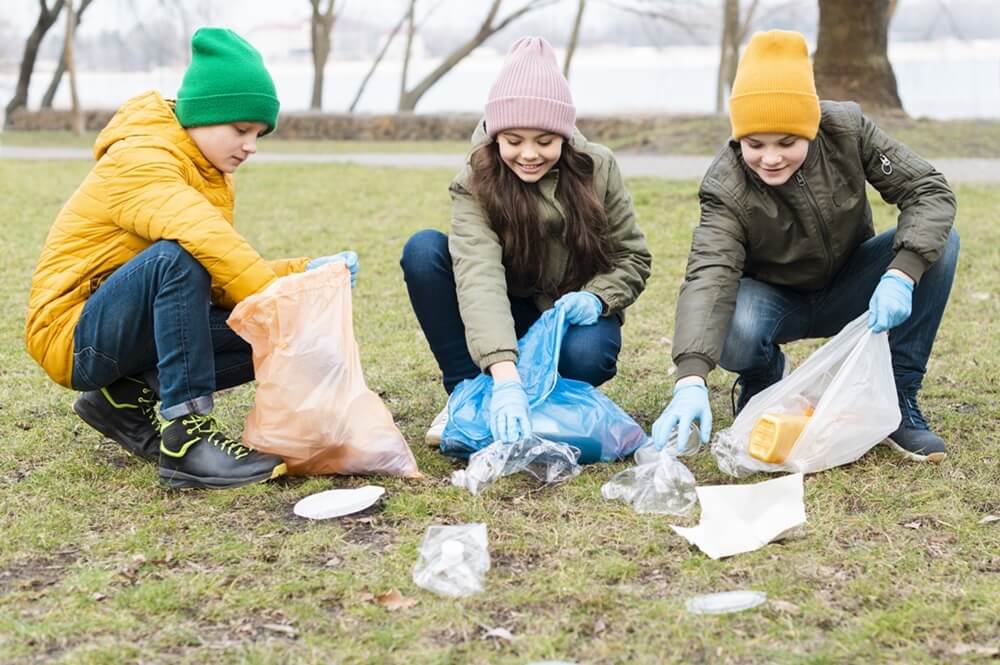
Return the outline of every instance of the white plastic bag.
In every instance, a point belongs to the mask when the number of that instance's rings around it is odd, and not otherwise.
[[[484,578],[491,565],[488,549],[486,524],[480,523],[448,526],[435,525],[428,527],[420,547],[418,559],[414,566],[412,575],[414,583],[420,587],[442,595],[459,597],[482,591],[484,587]]]
[[[867,312],[844,327],[842,331],[815,352],[786,378],[753,397],[728,428],[716,434],[711,447],[721,471],[736,477],[743,477],[758,471],[816,472],[855,461],[897,428],[901,419],[896,393],[887,333],[874,334],[867,328]],[[759,418],[766,414],[801,414],[809,407],[814,412],[782,464],[765,463],[749,455],[750,434]]]
[[[466,469],[453,472],[451,479],[452,485],[464,488],[475,495],[502,477],[525,471],[544,484],[549,484],[564,481],[579,475],[581,468],[577,463],[580,453],[579,449],[565,444],[534,437],[510,444],[496,442],[472,454]]]

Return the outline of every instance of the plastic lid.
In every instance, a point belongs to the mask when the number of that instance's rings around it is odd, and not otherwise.
[[[767,593],[755,591],[733,591],[696,596],[691,598],[687,602],[687,611],[697,614],[717,614],[737,612],[753,608],[765,602],[767,598]]]

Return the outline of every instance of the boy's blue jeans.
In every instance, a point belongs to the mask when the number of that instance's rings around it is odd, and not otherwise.
[[[455,279],[446,234],[435,230],[423,230],[413,235],[404,246],[401,262],[411,304],[442,373],[445,390],[450,394],[462,380],[474,378],[482,373],[469,354],[457,299]],[[617,359],[621,344],[621,322],[617,316],[608,316],[589,326],[570,326],[564,338],[560,353],[559,372],[562,377],[584,381],[597,386],[613,378],[617,371]],[[522,337],[541,314],[530,299],[510,297],[517,338]]]
[[[192,413],[208,413],[212,409],[214,391],[250,382],[254,378],[251,347],[225,324],[230,310],[211,305],[210,276],[200,263],[174,241],[158,241],[113,272],[87,300],[74,332],[73,388],[82,392],[107,386],[124,377],[155,374],[158,379],[162,417],[171,420]]]
[[[780,379],[779,345],[800,339],[832,337],[849,322],[867,310],[869,301],[879,281],[892,260],[893,228],[862,243],[826,289],[812,292],[802,292],[744,277],[740,282],[735,311],[720,361],[720,366],[760,385],[767,385]],[[889,332],[889,342],[897,391],[912,397],[919,391],[937,332],[949,295],[956,269],[960,245],[958,232],[953,228],[940,258],[924,273],[913,293],[912,314],[906,321]]]

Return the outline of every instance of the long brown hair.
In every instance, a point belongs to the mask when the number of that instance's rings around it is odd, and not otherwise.
[[[502,160],[498,144],[494,141],[478,149],[471,157],[471,192],[485,212],[491,228],[500,238],[503,248],[503,261],[509,282],[515,287],[528,290],[540,286],[546,255],[546,245],[538,215],[539,192],[537,184],[523,182]],[[553,168],[560,169],[556,195],[565,215],[564,238],[570,255],[567,273],[560,287],[564,290],[577,290],[597,274],[610,271],[613,265],[607,214],[594,189],[594,160],[588,155],[574,148],[564,139],[560,158]]]

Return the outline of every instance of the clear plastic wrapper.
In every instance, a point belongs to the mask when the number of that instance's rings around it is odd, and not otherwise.
[[[738,415],[730,427],[715,435],[711,448],[720,470],[734,477],[743,477],[759,471],[805,473],[816,472],[855,461],[897,428],[900,418],[887,333],[875,334],[868,329],[866,312],[844,327],[842,331],[816,351],[787,377],[753,397]],[[756,424],[766,414],[777,416],[811,415],[783,463],[767,463],[750,455],[750,438]]]
[[[441,595],[459,597],[481,592],[484,587],[486,573],[490,567],[486,523],[446,526],[436,525],[428,527],[420,546],[418,559],[413,568],[412,579],[417,586]]]
[[[731,591],[704,595],[693,597],[688,600],[686,606],[689,612],[697,614],[720,614],[738,612],[753,608],[767,601],[767,593],[755,591]]]
[[[500,478],[524,471],[545,484],[557,483],[577,476],[582,468],[576,463],[580,455],[580,450],[566,444],[549,441],[534,436],[511,444],[496,442],[471,455],[467,468],[453,472],[451,479],[452,484],[463,488],[476,495]]]
[[[650,445],[641,449],[643,462],[617,473],[602,486],[601,491],[606,500],[622,500],[631,504],[638,513],[685,515],[689,513],[697,502],[696,484],[693,476],[687,467],[674,456],[668,448],[658,451]]]
[[[663,453],[675,457],[687,457],[692,456],[704,449],[701,439],[700,431],[696,424],[692,424],[686,441],[682,447],[678,447],[678,433],[676,429],[672,431],[661,451],[656,449],[651,440],[645,445],[636,450],[634,456],[635,463],[639,465],[657,461]]]

